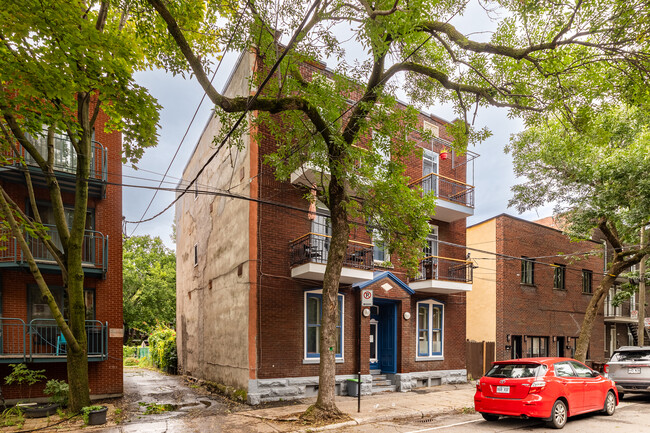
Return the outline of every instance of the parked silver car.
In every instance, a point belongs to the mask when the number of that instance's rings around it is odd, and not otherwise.
[[[622,346],[616,350],[609,362],[604,366],[605,376],[615,381],[619,397],[621,400],[625,393],[650,393],[650,346]]]

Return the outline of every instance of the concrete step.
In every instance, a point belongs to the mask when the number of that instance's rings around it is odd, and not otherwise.
[[[387,380],[373,380],[372,385],[374,390],[375,387],[391,386],[393,385],[391,380],[385,379]]]
[[[387,380],[387,375],[383,374],[379,374],[377,375],[373,375],[373,382],[377,381],[378,380],[382,381]]]
[[[397,388],[395,385],[380,386],[376,386],[373,382],[372,392],[373,394],[377,393],[386,392],[395,392]]]
[[[375,370],[370,370],[370,374],[373,375],[377,375],[381,374],[381,370],[377,369]]]

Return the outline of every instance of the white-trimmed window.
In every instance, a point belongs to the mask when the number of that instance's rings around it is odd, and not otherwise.
[[[384,237],[380,231],[374,228],[372,232],[373,252],[373,261],[376,263],[382,263],[390,261],[390,256]]]
[[[444,325],[443,317],[444,307],[442,303],[432,300],[417,302],[417,358],[422,359],[439,358],[443,358],[443,323]]]
[[[306,360],[319,360],[321,351],[319,338],[322,315],[322,290],[305,292],[304,299],[304,326],[305,332],[304,343],[305,353],[304,355]],[[344,295],[338,294],[338,305],[337,336],[335,350],[335,354],[337,361],[343,359],[343,335],[344,299]]]

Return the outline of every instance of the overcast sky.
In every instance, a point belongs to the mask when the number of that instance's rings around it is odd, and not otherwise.
[[[146,87],[162,106],[158,146],[145,152],[136,171],[125,165],[123,175],[125,184],[157,186],[169,164],[182,138],[189,126],[189,131],[170,170],[164,186],[171,187],[175,186],[200,135],[209,118],[212,104],[206,97],[193,123],[189,125],[204,93],[196,81],[157,71],[136,74],[137,83]],[[510,187],[517,182],[512,170],[512,159],[502,151],[511,134],[522,130],[523,124],[519,119],[508,119],[506,109],[490,108],[480,110],[474,126],[479,129],[486,125],[494,134],[482,144],[469,149],[481,155],[474,162],[475,208],[474,215],[466,221],[468,226],[505,212],[532,220],[551,215],[550,207],[519,215],[515,209],[506,208],[511,195]],[[127,234],[160,236],[169,247],[174,247],[171,237],[174,207],[152,221],[139,224],[127,224],[126,230]],[[154,194],[153,190],[125,187],[123,191],[123,211],[127,221],[139,221]],[[489,21],[480,18],[481,14],[473,7],[463,17],[451,22],[464,32],[483,30],[489,31],[493,26]],[[150,217],[158,213],[171,203],[175,193],[159,191],[145,216]],[[225,57],[214,83],[217,89],[221,89],[228,77],[237,57],[234,52]],[[448,105],[428,107],[425,111],[452,121],[457,116]],[[468,178],[471,182],[472,167],[469,163]]]

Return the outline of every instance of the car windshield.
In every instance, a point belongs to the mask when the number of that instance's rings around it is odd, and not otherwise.
[[[638,350],[640,351],[623,351],[614,353],[612,357],[611,362],[617,362],[640,361],[650,361],[650,351],[644,351]]]
[[[547,369],[546,365],[534,364],[521,364],[514,363],[510,364],[495,364],[486,374],[487,377],[509,378],[522,378],[535,377],[544,375]]]

